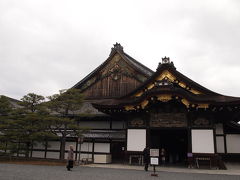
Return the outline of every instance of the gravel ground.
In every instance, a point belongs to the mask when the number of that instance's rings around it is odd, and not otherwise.
[[[74,167],[72,171],[67,171],[64,166],[54,166],[32,165],[8,164],[0,163],[0,180],[145,180],[150,179],[150,180],[154,179],[169,180],[240,180],[240,176],[232,175],[223,175],[219,174],[215,175],[207,174],[182,173],[170,172],[157,172],[158,177],[152,177],[151,174],[153,172],[147,172],[140,170],[113,169],[107,168],[80,167]]]

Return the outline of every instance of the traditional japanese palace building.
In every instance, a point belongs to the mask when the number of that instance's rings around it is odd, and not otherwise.
[[[155,72],[140,63],[124,52],[123,48],[120,44],[116,43],[112,49],[108,58],[97,68],[74,86],[73,88],[81,89],[85,96],[85,101],[81,111],[81,116],[76,117],[80,126],[91,128],[89,132],[84,134],[84,142],[81,146],[81,158],[90,158],[96,163],[104,163],[128,161],[131,156],[136,155],[140,155],[145,147],[156,148],[165,148],[168,162],[185,161],[188,152],[197,155],[215,156],[217,154],[226,157],[237,157],[240,153],[240,126],[238,123],[240,120],[240,98],[221,95],[206,88],[193,81],[176,70],[176,66],[166,56],[158,66]],[[52,143],[50,150],[42,152],[40,156],[41,149],[36,148],[32,155],[34,157],[59,158],[59,150],[60,145],[57,141]],[[75,142],[77,151],[79,148],[73,137],[68,139]],[[68,144],[73,144],[73,142],[68,142]]]

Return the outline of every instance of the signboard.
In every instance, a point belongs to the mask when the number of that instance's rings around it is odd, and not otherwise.
[[[150,149],[150,156],[153,157],[159,157],[159,149]]]
[[[159,163],[158,162],[158,158],[156,157],[151,157],[150,160],[150,164],[153,165],[158,165]]]
[[[159,149],[150,149],[150,164],[153,165],[154,173],[150,175],[153,176],[159,176],[155,173],[156,171],[155,166],[158,165],[159,165],[159,157],[158,159],[159,155]]]

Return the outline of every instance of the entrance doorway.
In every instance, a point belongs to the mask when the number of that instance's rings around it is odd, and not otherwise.
[[[111,144],[111,148],[112,162],[115,163],[123,163],[124,161],[124,146],[125,146],[124,142],[118,141],[113,141]]]
[[[165,150],[166,154],[166,163],[174,164],[177,163],[182,163],[186,162],[187,153],[188,147],[188,141],[187,130],[185,129],[153,129],[155,130],[150,130],[150,148],[153,148],[160,149],[160,152],[162,148]]]

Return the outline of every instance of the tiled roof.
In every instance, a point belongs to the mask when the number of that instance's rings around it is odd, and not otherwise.
[[[225,104],[232,105],[240,105],[240,97],[232,97],[219,94],[208,89],[193,81],[176,70],[172,62],[165,64],[160,64],[157,70],[154,74],[138,87],[134,90],[128,94],[124,96],[117,99],[105,100],[101,100],[97,101],[92,105],[96,108],[121,108],[125,105],[133,105],[142,101],[147,98],[160,94],[172,94],[179,95],[189,100],[193,103],[209,103],[213,105],[221,105]],[[173,74],[179,81],[184,82],[192,88],[203,93],[194,94],[181,87],[175,82],[176,86],[155,87],[151,89],[146,88],[155,82],[157,77],[165,70],[167,70]],[[137,97],[133,95],[139,92],[142,92],[141,96]]]
[[[85,84],[88,80],[100,71],[111,59],[116,53],[120,54],[121,57],[133,67],[133,68],[138,70],[138,72],[140,72],[145,76],[148,78],[149,77],[154,73],[153,71],[136,60],[127,54],[123,51],[123,48],[120,44],[117,43],[118,46],[120,45],[122,47],[120,50],[118,47],[117,48],[115,43],[114,48],[112,48],[112,50],[107,60],[106,60],[99,66],[85,77],[71,88],[81,88],[81,86]]]

